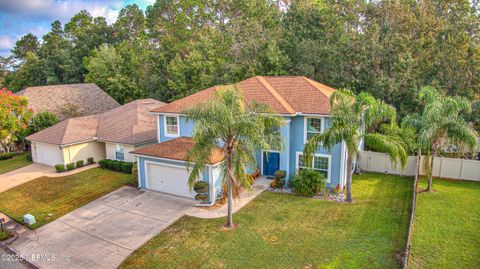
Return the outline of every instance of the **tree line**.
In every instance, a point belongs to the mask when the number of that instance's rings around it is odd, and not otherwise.
[[[459,95],[474,101],[474,112],[469,117],[478,127],[480,110],[480,5],[478,1],[458,0],[335,1],[331,0],[251,0],[229,1],[207,0],[158,0],[144,11],[134,4],[123,8],[114,24],[108,24],[103,17],[93,17],[85,10],[75,15],[64,26],[58,21],[53,22],[50,32],[40,38],[28,33],[19,39],[12,50],[12,56],[0,59],[2,85],[14,91],[18,91],[28,86],[70,83],[93,82],[121,103],[148,96],[163,101],[172,101],[217,84],[231,84],[255,75],[303,75],[335,88],[348,88],[358,93],[363,91],[396,107],[400,117],[419,110],[418,93],[423,86],[430,85],[451,96]]]

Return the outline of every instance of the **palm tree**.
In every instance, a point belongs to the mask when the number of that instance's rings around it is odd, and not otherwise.
[[[284,140],[279,131],[281,126],[285,124],[284,119],[267,106],[254,102],[246,103],[238,89],[234,87],[220,90],[215,93],[212,99],[207,102],[184,111],[187,119],[195,122],[193,133],[194,147],[189,151],[188,160],[194,162],[189,179],[189,184],[191,188],[203,173],[209,161],[212,151],[220,149],[224,155],[224,159],[220,164],[224,183],[228,184],[228,219],[226,227],[233,228],[232,205],[232,198],[238,197],[241,185],[249,190],[250,184],[246,170],[246,166],[255,167],[255,153],[259,150],[281,150],[284,146]]]
[[[424,108],[422,114],[413,114],[404,118],[404,124],[417,128],[418,135],[419,153],[422,148],[428,157],[425,160],[425,169],[428,179],[428,184],[427,191],[431,191],[432,187],[432,171],[434,160],[440,149],[442,141],[448,141],[454,144],[464,144],[473,149],[476,145],[476,133],[461,116],[462,111],[468,113],[471,111],[471,104],[466,99],[459,97],[444,96],[431,86],[427,86],[422,88],[419,94],[419,98]]]
[[[369,147],[375,150],[388,153],[394,165],[399,161],[404,169],[408,155],[405,144],[400,137],[395,135],[376,133],[366,133],[371,129],[375,129],[380,124],[390,120],[390,124],[395,124],[396,114],[395,108],[381,101],[377,100],[367,93],[363,92],[355,96],[350,90],[336,90],[330,97],[331,113],[331,127],[327,129],[324,133],[316,135],[309,140],[304,149],[307,163],[310,163],[314,152],[315,152],[320,144],[330,150],[336,144],[344,141],[346,145],[348,154],[347,163],[346,201],[351,203],[352,199],[351,191],[352,185],[353,162],[358,153],[360,143],[363,139]]]

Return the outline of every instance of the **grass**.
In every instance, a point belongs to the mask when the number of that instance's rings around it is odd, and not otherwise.
[[[222,230],[222,225],[226,222],[226,218],[214,219],[201,219],[185,216],[138,249],[121,264],[120,268],[400,268],[398,255],[403,253],[405,247],[410,209],[412,179],[380,174],[364,174],[354,178],[353,191],[355,202],[351,204],[344,204],[328,201],[323,201],[284,194],[264,192],[234,215],[234,221],[240,225],[233,231]]]
[[[417,205],[411,251],[410,268],[480,268],[480,182],[475,182],[434,179],[433,184],[434,192],[429,193],[425,192],[418,194]],[[427,185],[426,180],[422,180],[418,186],[425,189]]]
[[[15,155],[13,158],[6,160],[0,160],[0,174],[2,174],[19,168],[23,167],[32,163],[32,162],[27,160],[26,157],[29,153],[25,152],[24,153],[20,153]]]
[[[56,219],[61,216],[98,198],[126,184],[133,184],[134,180],[132,174],[124,174],[100,168],[94,168],[71,175],[60,177],[42,177],[28,182],[14,188],[8,190],[0,194],[0,211],[23,224],[23,215],[29,213],[35,216],[38,223],[28,226],[33,229],[37,228]],[[52,214],[51,218],[47,214]]]

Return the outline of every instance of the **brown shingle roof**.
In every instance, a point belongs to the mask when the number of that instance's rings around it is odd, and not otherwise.
[[[26,140],[61,145],[72,144],[95,139],[102,141],[131,144],[137,144],[150,141],[156,139],[156,116],[147,113],[152,109],[165,103],[151,99],[140,99],[116,108],[107,112],[91,116],[78,117],[65,120],[55,125],[33,134],[27,137]]]
[[[239,88],[247,102],[252,100],[269,105],[280,114],[292,115],[297,113],[310,114],[318,114],[325,115],[330,113],[329,97],[335,90],[335,89],[301,76],[257,76],[245,80],[238,83]],[[167,105],[152,110],[152,112],[159,113],[180,113],[187,108],[206,101],[213,96],[214,92],[228,86],[215,86],[175,101]]]
[[[88,141],[92,140],[96,137],[98,125],[99,118],[96,114],[92,116],[86,116],[68,119],[54,125],[50,127],[33,134],[25,138],[30,141],[40,142],[58,145],[65,145]]]
[[[179,137],[174,139],[142,148],[134,150],[131,153],[139,155],[155,157],[175,160],[179,160],[186,161],[187,157],[188,151],[192,149],[194,142],[191,137]],[[223,152],[219,149],[213,151],[210,160],[210,164],[214,164],[222,161],[224,157]]]
[[[62,110],[66,105],[70,105],[76,107],[81,115],[92,115],[102,113],[117,107],[121,105],[112,98],[100,88],[96,85],[92,83],[85,83],[83,84],[49,85],[45,86],[29,87],[15,94],[25,96],[28,98],[28,106],[35,112],[49,111],[57,115],[61,120],[65,118],[62,114]]]
[[[132,144],[136,144],[157,139],[156,118],[154,115],[149,114],[150,110],[159,106],[165,105],[165,103],[152,99],[141,99],[129,103],[101,114],[98,131],[98,141],[113,142]]]

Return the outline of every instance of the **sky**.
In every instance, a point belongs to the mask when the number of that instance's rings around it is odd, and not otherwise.
[[[105,17],[109,24],[115,21],[120,10],[125,6],[129,4],[135,3],[143,10],[149,5],[155,2],[155,0],[124,1],[106,0],[0,0],[0,56],[7,56],[11,54],[11,50],[17,40],[22,36],[28,33],[36,35],[39,39],[50,30],[50,26],[53,21],[59,20],[63,23],[68,22],[72,16],[82,10],[86,10],[94,17],[100,16]]]

